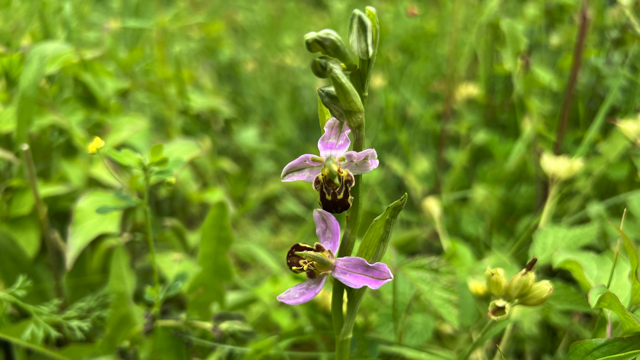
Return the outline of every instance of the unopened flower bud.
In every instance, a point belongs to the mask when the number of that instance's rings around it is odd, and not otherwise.
[[[503,295],[505,288],[507,284],[507,280],[502,268],[498,268],[492,269],[488,268],[484,274],[485,279],[487,288],[494,296],[499,297]]]
[[[320,56],[320,57],[313,59],[310,66],[313,73],[316,77],[320,78],[325,79],[329,77],[329,73],[328,62],[335,61],[333,58],[326,56]]]
[[[554,155],[550,153],[543,153],[540,160],[541,167],[547,176],[555,180],[563,181],[571,178],[583,168],[584,162],[582,158],[570,158],[565,155]]]
[[[508,315],[511,308],[511,305],[506,301],[502,299],[498,299],[491,302],[489,306],[489,310],[488,315],[494,320],[501,320],[505,319]]]
[[[350,111],[356,113],[364,113],[364,106],[358,93],[349,79],[344,73],[342,68],[335,60],[332,62],[325,62],[327,73],[342,107],[346,111]],[[364,124],[356,124],[348,123],[349,127],[353,130],[360,127]],[[348,122],[351,119],[347,119]]]
[[[344,110],[341,105],[337,95],[333,86],[324,86],[317,89],[318,94],[322,103],[330,112],[332,116],[341,121],[346,121],[346,116]]]
[[[539,282],[534,283],[528,293],[524,297],[519,300],[519,304],[530,306],[535,306],[540,305],[546,301],[551,295],[553,291],[553,286],[548,280],[544,280]]]
[[[469,281],[468,279],[468,287],[471,293],[475,296],[483,296],[487,294],[487,287],[485,283],[485,282],[478,280],[474,279],[470,279]]]
[[[355,9],[353,12],[350,19],[349,30],[349,40],[350,46],[354,53],[360,58],[365,60],[370,58],[373,54],[373,26],[371,20],[363,13],[359,10]]]
[[[314,53],[320,52],[325,55],[338,59],[346,64],[352,64],[352,61],[344,44],[340,36],[334,31],[329,29],[325,29],[319,32],[311,32],[305,35],[304,38],[306,47],[309,52]]]
[[[512,277],[507,286],[505,290],[505,297],[510,301],[524,297],[528,293],[532,286],[535,280],[535,274],[531,271],[537,260],[538,259],[534,258],[533,259],[527,266],[527,267]]]

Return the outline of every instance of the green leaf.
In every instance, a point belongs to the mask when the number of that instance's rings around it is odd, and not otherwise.
[[[119,344],[140,332],[142,324],[142,312],[133,301],[133,294],[135,289],[136,281],[135,274],[132,267],[130,256],[122,245],[114,248],[111,260],[110,269],[109,282],[107,288],[112,298],[109,313],[106,322],[106,330],[103,341],[101,346],[105,351],[110,352],[114,351]]]
[[[631,297],[629,307],[640,304],[640,279],[638,276],[638,270],[639,260],[637,252],[634,246],[629,239],[625,233],[619,228],[612,224],[611,224],[620,234],[624,242],[626,252],[629,258],[631,269],[628,276],[629,280],[631,284]]]
[[[35,199],[32,192],[30,188],[23,188],[16,191],[16,193],[12,196],[11,201],[9,208],[9,217],[20,217],[28,215],[32,210],[35,204]]]
[[[555,225],[550,225],[536,231],[533,236],[533,242],[529,251],[529,258],[538,257],[538,265],[545,265],[551,263],[554,252],[559,249],[572,250],[576,250],[583,246],[589,244],[595,239],[599,232],[598,224],[594,222],[586,225],[572,227],[568,227]]]
[[[329,111],[323,104],[321,100],[319,95],[317,95],[318,111],[319,123],[322,135],[323,133],[324,135],[324,127],[326,123],[331,117],[331,115]]]
[[[589,293],[589,302],[595,308],[602,308],[610,310],[620,317],[620,318],[624,333],[633,333],[640,332],[640,323],[622,304],[616,295],[609,291],[604,291],[607,289],[602,286],[598,286],[593,288]]]
[[[640,335],[621,338],[602,338],[579,341],[572,343],[569,349],[567,360],[585,360],[608,359],[613,360],[632,359],[640,352]]]
[[[361,243],[356,256],[364,258],[370,263],[374,263],[380,261],[387,249],[393,228],[397,220],[398,216],[406,204],[408,194],[404,194],[400,199],[388,206],[384,213],[375,218],[369,227]]]
[[[66,43],[53,41],[44,41],[34,45],[27,55],[22,72],[20,76],[16,101],[17,105],[16,114],[17,127],[16,132],[16,138],[18,145],[27,142],[27,136],[34,119],[38,105],[36,101],[38,96],[41,81],[48,69],[50,73],[60,68],[65,61],[61,60],[73,52],[73,47]]]
[[[455,273],[452,267],[442,260],[435,257],[419,257],[411,260],[402,265],[400,269],[414,285],[418,291],[422,293],[424,300],[431,304],[433,309],[452,326],[458,327],[459,314],[458,303],[458,296],[456,293]]]
[[[151,162],[149,165],[157,167],[165,167],[168,163],[168,158],[166,157],[161,157],[156,160]]]
[[[152,162],[154,162],[158,160],[162,157],[163,153],[163,148],[164,150],[163,144],[157,144],[152,146],[149,153],[151,163]]]
[[[139,166],[140,162],[140,156],[132,150],[126,148],[119,151],[114,149],[110,149],[106,152],[108,156],[118,163],[123,166],[130,167],[135,167]]]
[[[74,208],[73,216],[69,230],[66,252],[66,265],[67,269],[71,269],[78,255],[97,237],[104,234],[116,234],[120,231],[120,226],[122,211],[117,209],[107,213],[98,213],[97,209],[106,207],[117,208],[124,204],[113,193],[100,190],[94,190],[83,195],[78,201]]]
[[[29,259],[33,260],[40,250],[41,242],[41,229],[37,216],[33,215],[31,216],[23,217],[12,219],[8,219],[0,223],[0,231],[4,232],[12,238],[16,244],[21,247]]]
[[[207,217],[202,225],[199,257],[198,262],[202,270],[196,277],[190,287],[190,306],[189,310],[203,320],[211,317],[210,305],[214,302],[224,305],[224,293],[223,282],[232,280],[232,270],[231,265],[227,257],[227,253],[233,241],[233,234],[230,226],[228,210],[224,203],[219,203],[212,206]]]

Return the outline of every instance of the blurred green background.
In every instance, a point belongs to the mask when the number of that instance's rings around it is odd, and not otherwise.
[[[373,218],[406,192],[409,196],[384,259],[396,276],[393,282],[365,297],[354,332],[353,351],[360,358],[409,359],[452,359],[480,329],[490,298],[469,291],[468,280],[481,279],[487,265],[504,267],[510,277],[533,256],[539,257],[538,278],[553,280],[556,293],[544,306],[515,313],[511,345],[504,349],[507,359],[563,359],[571,343],[604,331],[586,297],[589,287],[607,283],[618,234],[607,222],[619,224],[625,207],[629,210],[623,227],[632,239],[640,234],[639,150],[614,124],[621,119],[637,119],[640,105],[639,4],[637,0],[588,2],[588,31],[560,154],[584,156],[585,166],[577,176],[560,184],[557,205],[547,226],[536,229],[548,192],[548,179],[538,164],[541,153],[552,151],[572,63],[581,10],[578,0],[502,1],[498,0],[408,1],[150,1],[0,1],[0,280],[2,359],[42,359],[51,350],[63,358],[181,359],[331,358],[333,339],[330,311],[330,286],[311,303],[291,307],[276,301],[276,295],[304,279],[286,268],[285,252],[296,242],[316,242],[312,213],[318,200],[309,183],[280,183],[280,171],[290,161],[303,153],[315,153],[321,130],[318,124],[316,88],[327,84],[308,71],[311,58],[302,40],[305,33],[331,27],[345,38],[352,9],[374,5],[381,22],[381,40],[366,111],[366,146],[376,148],[381,167],[364,177],[362,236]],[[140,175],[105,156],[86,153],[93,136],[101,136],[108,149],[129,149],[146,155],[153,144],[163,143],[171,174],[153,181],[150,198],[161,283],[171,285],[180,279],[181,287],[164,301],[160,317],[165,321],[151,331],[142,314],[153,304],[145,299],[145,286],[153,283],[142,208],[122,205],[122,186],[111,171],[138,195]],[[63,275],[64,304],[54,304],[54,281],[20,147],[25,141],[31,146],[40,192],[46,207]],[[221,241],[227,213],[233,234],[232,246],[210,259],[198,259],[200,241]],[[196,305],[192,280],[214,284],[214,305]],[[33,282],[20,301],[46,307],[42,311],[20,307],[12,287],[23,273]],[[621,254],[612,287],[620,282],[619,298],[630,298],[624,283],[630,261]],[[420,206],[424,198],[433,195],[442,206],[442,227]],[[208,228],[202,225],[208,213],[217,215]],[[449,239],[452,248],[443,252],[442,237]],[[95,212],[101,206],[114,206],[108,213]],[[489,359],[496,347],[491,343],[484,356]],[[185,326],[184,319],[203,321]]]

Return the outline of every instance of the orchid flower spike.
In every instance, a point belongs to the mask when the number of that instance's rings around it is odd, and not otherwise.
[[[350,194],[350,188],[355,185],[355,179],[353,175],[358,175],[368,173],[379,166],[375,149],[367,149],[361,152],[347,151],[350,145],[350,140],[348,136],[351,131],[346,123],[331,117],[324,126],[325,132],[318,141],[320,156],[305,154],[290,162],[283,170],[281,177],[283,182],[300,180],[313,183],[314,189],[319,192],[319,205],[326,211],[333,213],[340,213],[349,209],[353,200]]]
[[[340,229],[338,221],[329,213],[323,210],[317,209],[313,214],[316,227],[316,233],[320,241],[313,246],[305,244],[296,244],[289,251],[287,255],[287,265],[295,273],[306,273],[308,280],[288,289],[277,297],[279,301],[292,305],[302,304],[311,300],[321,291],[329,274],[350,288],[359,288],[366,286],[372,289],[377,289],[394,278],[386,264],[379,262],[370,265],[365,259],[358,257],[344,257],[336,258],[335,254],[338,250],[340,238]]]

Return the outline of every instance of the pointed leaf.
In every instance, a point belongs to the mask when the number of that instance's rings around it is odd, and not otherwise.
[[[619,360],[626,359],[632,359],[640,351],[640,335],[621,338],[602,338],[579,341],[572,343],[569,349],[567,360],[580,360],[613,359]],[[621,356],[628,353],[636,354],[629,357],[614,357]]]
[[[233,234],[230,226],[228,210],[224,203],[217,203],[212,206],[207,217],[202,225],[199,257],[198,262],[202,269],[193,281],[189,289],[191,300],[189,310],[203,320],[211,317],[210,305],[214,302],[224,305],[224,294],[223,281],[230,281],[232,277],[232,268],[227,257],[227,253],[233,241]]]
[[[95,190],[84,194],[78,201],[74,208],[73,218],[70,225],[66,251],[66,268],[71,269],[75,261],[81,252],[97,237],[104,234],[116,234],[119,232],[122,213],[122,209],[117,209],[124,204],[113,193],[99,190]],[[111,212],[105,212],[105,207],[111,208]],[[101,208],[101,214],[96,211]]]
[[[620,317],[621,324],[625,333],[635,333],[640,332],[640,323],[622,304],[616,295],[609,291],[602,293],[598,298],[597,293],[601,292],[601,287],[595,287],[590,293],[589,299],[591,303],[595,302],[594,308],[602,308],[610,310]]]
[[[384,213],[375,218],[367,231],[357,252],[357,256],[365,259],[370,263],[374,263],[381,260],[388,246],[392,231],[398,216],[406,204],[407,198],[407,193],[398,200],[388,206]]]
[[[619,228],[612,224],[614,227],[620,234],[623,239],[625,245],[625,249],[628,256],[631,265],[631,269],[628,276],[630,281],[632,290],[631,293],[631,297],[629,307],[640,304],[640,279],[638,276],[638,270],[639,260],[637,252],[634,246],[625,233]]]

